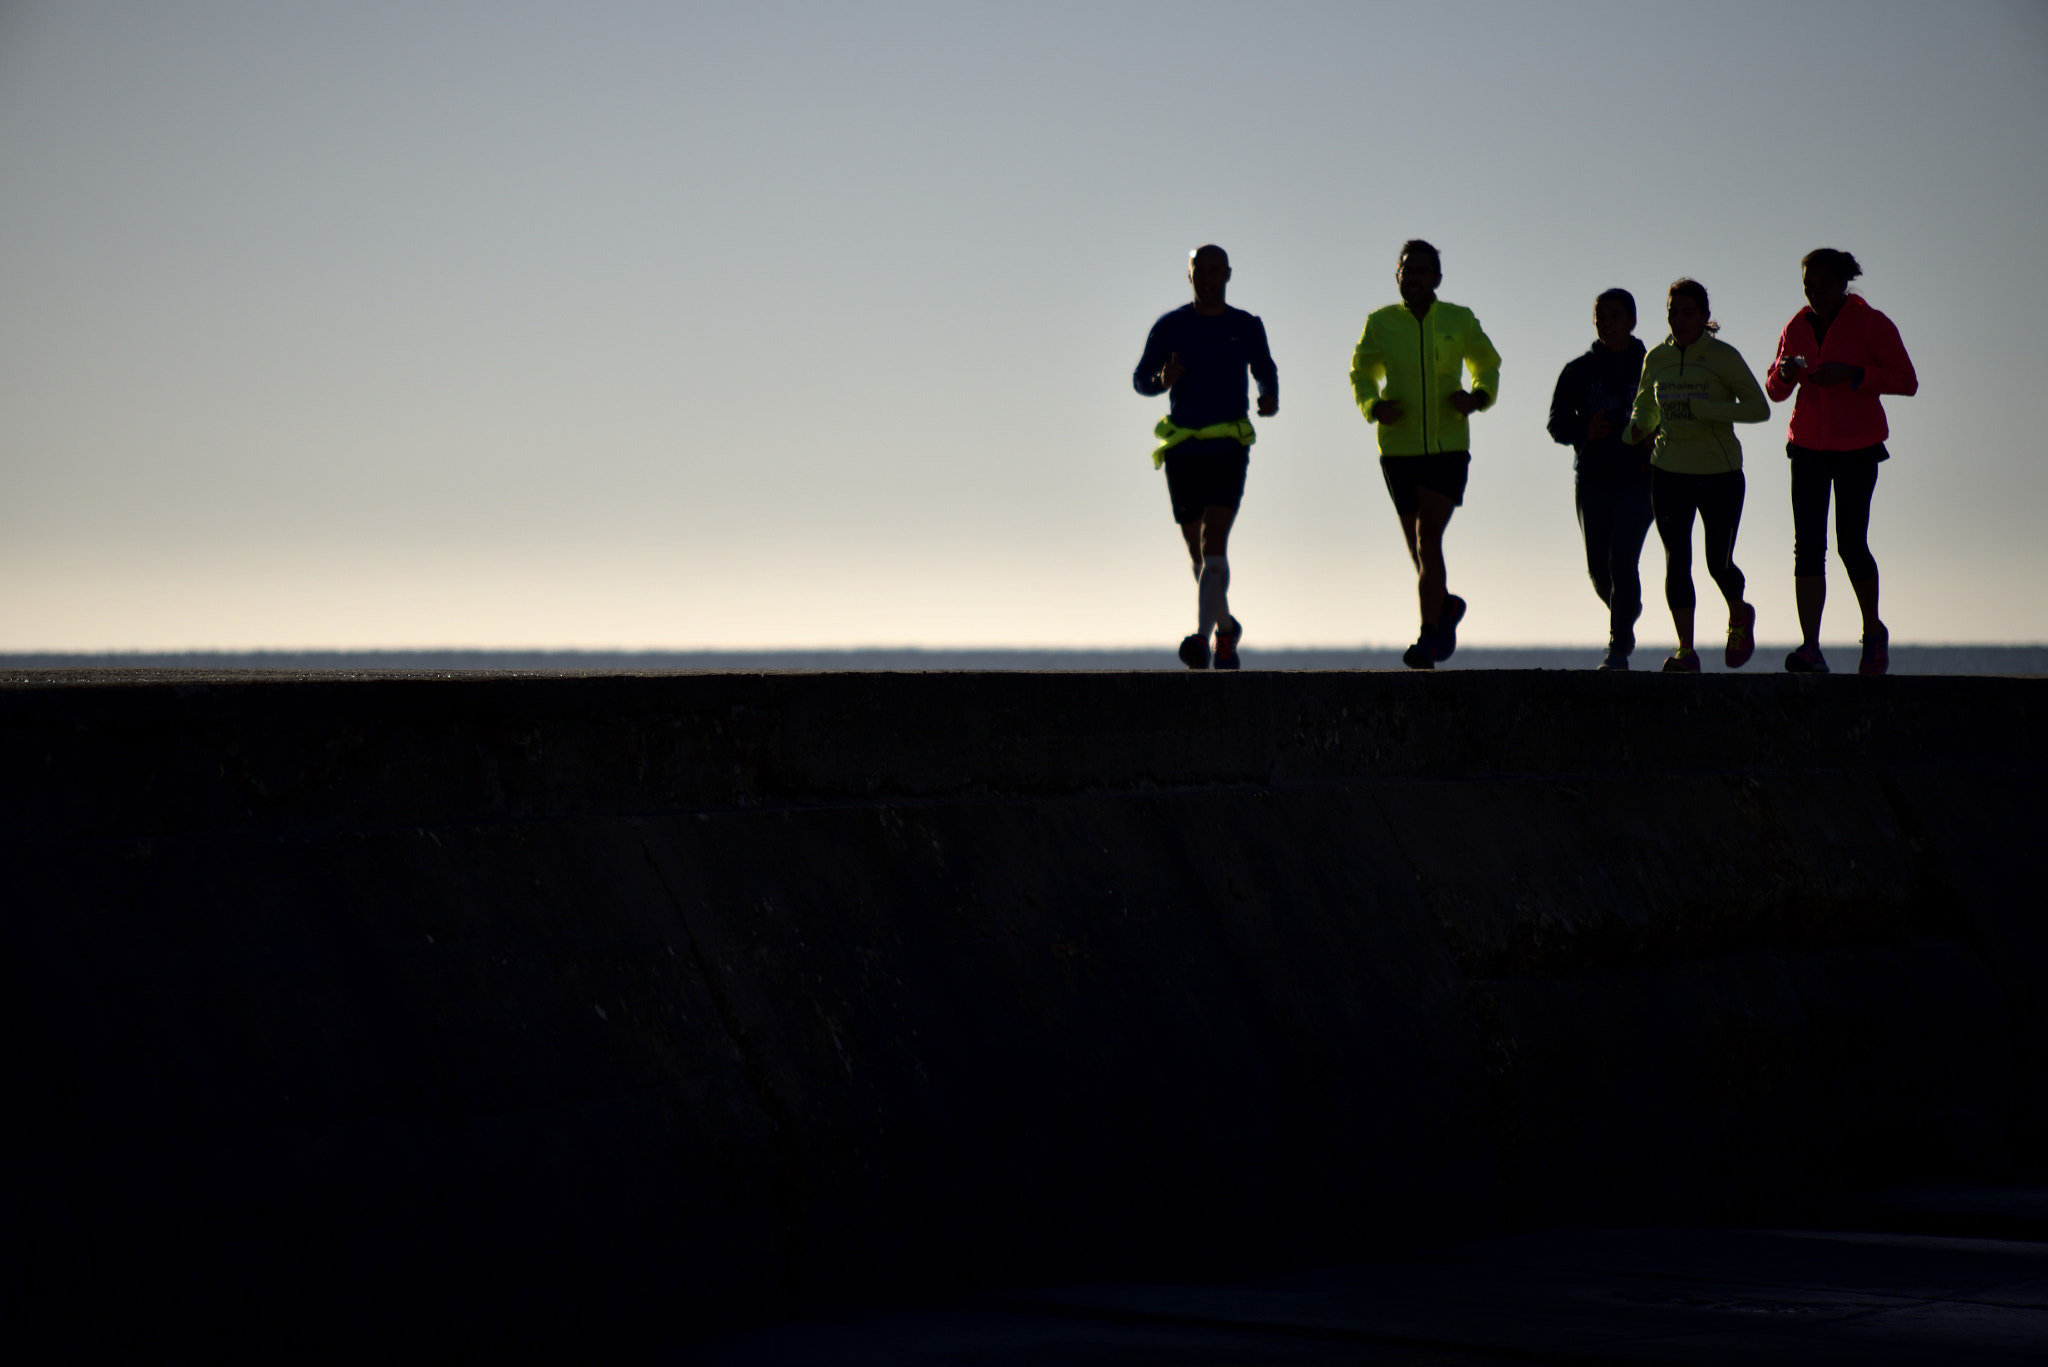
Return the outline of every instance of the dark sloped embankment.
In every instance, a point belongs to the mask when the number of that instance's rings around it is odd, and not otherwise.
[[[1669,678],[1510,674],[807,675],[28,678],[0,689],[11,1094],[26,1157],[13,1191],[10,1316],[194,1327],[424,1313],[461,1333],[631,1307],[689,1332],[903,1292],[1036,1280],[1234,1272],[1362,1255],[1516,1224],[1790,1216],[1858,1184],[2040,1161],[2048,1116],[2048,929],[2034,872],[2048,682],[1992,679]]]

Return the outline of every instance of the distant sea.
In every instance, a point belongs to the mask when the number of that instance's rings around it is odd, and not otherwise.
[[[362,650],[0,654],[0,670],[127,669],[325,671],[723,671],[1181,670],[1171,648],[1072,650],[865,648],[833,650],[636,651],[516,650]],[[2048,675],[2048,645],[1892,646],[1891,672],[1901,674]],[[1246,669],[1303,670],[1401,669],[1400,647],[1246,649],[1242,653]],[[1591,669],[1602,656],[1599,647],[1463,647],[1441,669]],[[1776,671],[1789,646],[1760,646],[1745,673]],[[1859,652],[1854,643],[1824,648],[1837,672],[1854,673]],[[1633,658],[1638,670],[1657,670],[1666,651],[1645,645]],[[1701,653],[1709,673],[1722,671],[1718,645]]]

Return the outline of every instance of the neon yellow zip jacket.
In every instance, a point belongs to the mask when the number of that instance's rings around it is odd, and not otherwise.
[[[1449,397],[1464,387],[1465,372],[1469,372],[1481,409],[1491,407],[1498,394],[1500,357],[1470,309],[1438,299],[1420,320],[1401,302],[1371,312],[1353,356],[1351,379],[1356,403],[1369,422],[1375,422],[1374,409],[1382,401],[1398,402],[1403,411],[1400,422],[1376,422],[1381,455],[1408,456],[1469,449],[1469,420],[1450,406]]]
[[[1742,447],[1732,425],[1766,421],[1771,408],[1749,367],[1736,349],[1707,332],[1692,344],[1682,350],[1669,338],[1647,353],[1630,421],[1639,432],[1657,431],[1651,465],[1677,473],[1710,474],[1742,469]]]

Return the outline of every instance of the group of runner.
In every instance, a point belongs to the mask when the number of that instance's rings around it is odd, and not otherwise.
[[[1627,670],[1643,603],[1638,562],[1652,522],[1666,550],[1665,594],[1677,640],[1665,672],[1698,672],[1691,537],[1695,515],[1703,526],[1707,571],[1729,606],[1725,664],[1738,669],[1754,655],[1756,614],[1733,556],[1746,488],[1735,424],[1765,421],[1774,402],[1796,396],[1789,434],[1796,599],[1803,643],[1784,660],[1788,672],[1828,673],[1818,640],[1824,604],[1828,509],[1834,504],[1837,547],[1864,617],[1859,673],[1884,674],[1889,636],[1878,612],[1878,570],[1867,544],[1869,510],[1888,430],[1879,395],[1916,393],[1918,380],[1894,324],[1847,287],[1862,271],[1850,253],[1822,247],[1801,261],[1807,305],[1785,325],[1763,387],[1735,348],[1719,339],[1706,286],[1683,277],[1667,291],[1668,337],[1654,348],[1635,338],[1636,302],[1628,290],[1607,289],[1593,303],[1594,344],[1563,368],[1553,394],[1547,431],[1575,451],[1575,498],[1592,586],[1609,613],[1609,640],[1600,669]],[[1376,429],[1382,472],[1417,579],[1420,632],[1402,658],[1410,668],[1429,669],[1453,655],[1466,601],[1448,590],[1442,540],[1469,478],[1469,415],[1489,409],[1497,399],[1500,357],[1470,309],[1437,298],[1443,263],[1435,246],[1416,238],[1401,246],[1394,275],[1401,300],[1370,313],[1352,358],[1351,381],[1360,413]],[[1170,394],[1170,412],[1155,428],[1175,519],[1183,534],[1197,584],[1197,630],[1180,642],[1179,659],[1192,669],[1237,669],[1243,626],[1229,610],[1227,540],[1241,501],[1253,441],[1246,380],[1256,381],[1260,417],[1278,414],[1278,376],[1261,319],[1224,302],[1231,269],[1226,251],[1210,243],[1189,254],[1192,301],[1154,324],[1132,380],[1141,395]]]

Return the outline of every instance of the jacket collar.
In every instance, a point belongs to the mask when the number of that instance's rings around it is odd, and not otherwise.
[[[1842,308],[1836,316],[1835,324],[1839,324],[1854,312],[1870,309],[1866,300],[1859,295],[1851,293],[1845,296]],[[1801,309],[1801,317],[1811,321],[1815,316],[1813,309],[1809,306]]]

